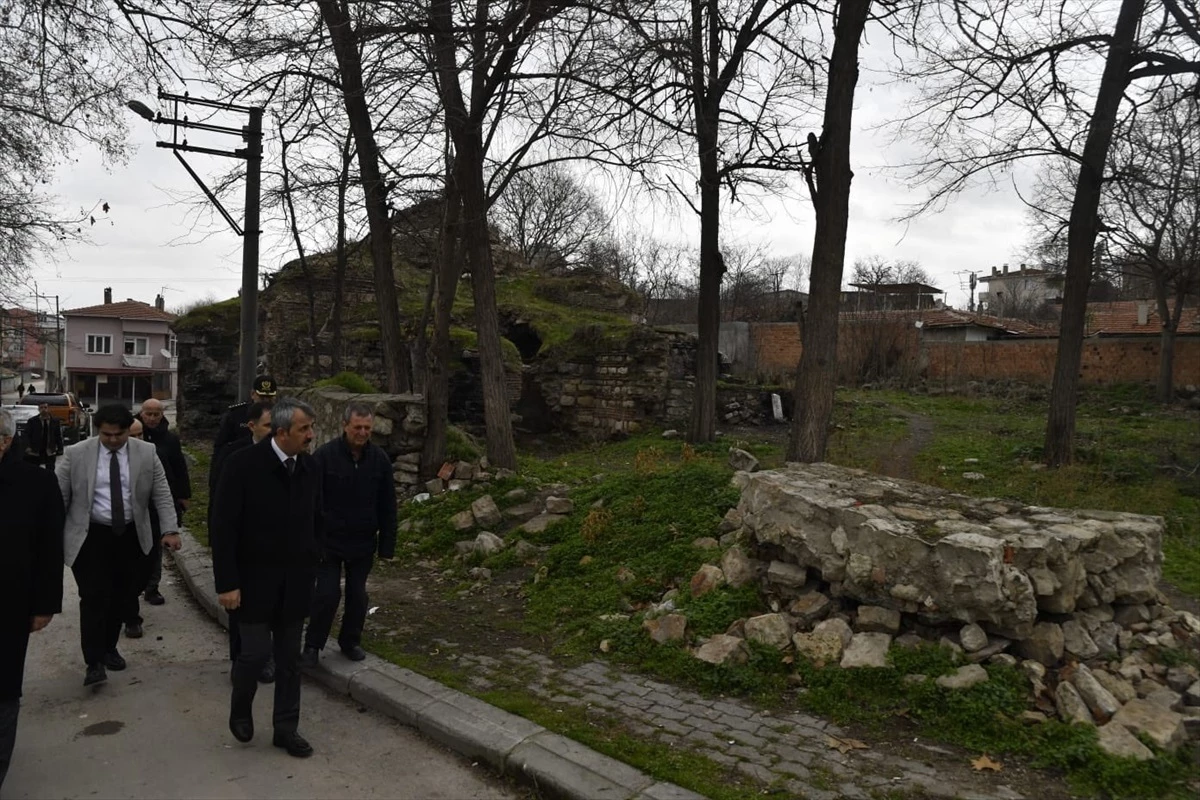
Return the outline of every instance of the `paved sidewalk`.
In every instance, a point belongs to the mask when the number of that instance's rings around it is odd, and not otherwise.
[[[577,800],[702,800],[701,796],[670,783],[663,782],[520,717],[497,708],[413,672],[369,655],[365,661],[355,663],[339,657],[322,660],[316,669],[306,671],[309,676],[366,707],[386,715],[458,753],[535,787],[541,795]],[[201,605],[225,626],[228,618],[217,603],[209,553],[184,531],[184,549],[173,554],[181,579]]]
[[[965,768],[951,776],[921,761],[872,749],[846,748],[848,733],[828,721],[796,712],[772,713],[732,698],[711,699],[684,689],[620,671],[599,660],[571,668],[561,667],[548,657],[519,648],[509,649],[502,658],[459,652],[455,642],[445,641],[478,690],[520,686],[547,703],[585,708],[590,715],[602,715],[639,738],[695,753],[739,772],[771,789],[809,800],[867,800],[897,792],[909,798],[961,798],[965,800],[1022,800],[1023,794]],[[542,790],[568,798],[696,798],[700,796],[672,784],[657,782],[629,766],[417,674],[372,656],[359,665],[337,657],[325,658],[310,676],[470,757],[482,759],[497,769],[523,778]],[[201,604],[224,622],[224,612],[216,605],[208,553],[189,537],[187,548],[177,557],[181,572]]]

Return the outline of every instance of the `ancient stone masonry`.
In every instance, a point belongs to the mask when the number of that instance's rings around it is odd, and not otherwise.
[[[643,327],[633,330],[627,338],[587,342],[548,354],[532,367],[526,391],[537,395],[546,413],[544,423],[558,430],[605,436],[617,433],[633,433],[650,424],[683,424],[690,418],[695,382],[696,338],[687,334]],[[718,389],[718,417],[723,424],[758,424],[770,418],[769,395],[752,386],[724,386]]]
[[[1141,604],[1157,597],[1156,583],[1161,576],[1163,519],[1157,517],[1106,511],[1076,511],[1026,506],[1015,502],[969,498],[913,482],[890,479],[828,464],[813,464],[741,476],[743,495],[739,508],[750,542],[762,552],[774,554],[775,560],[808,569],[829,583],[833,594],[915,615],[933,623],[977,623],[997,634],[1017,640],[1030,638],[1041,614],[1065,614],[1109,604]],[[787,601],[793,587],[773,580],[771,590]]]
[[[392,460],[395,483],[398,497],[407,498],[422,490],[418,473],[426,429],[426,412],[424,399],[421,395],[401,394],[356,394],[334,389],[310,389],[296,390],[282,389],[282,393],[296,396],[311,404],[317,415],[315,426],[316,437],[314,447],[341,436],[343,426],[342,417],[345,407],[352,401],[366,402],[374,408],[374,425],[372,442],[382,448]]]
[[[852,669],[889,668],[891,651],[931,642],[955,651],[959,665],[953,673],[933,677],[941,691],[964,691],[991,679],[987,667],[1020,667],[1030,686],[1029,707],[1020,718],[1031,725],[1055,716],[1067,722],[1098,727],[1098,745],[1109,754],[1145,760],[1156,757],[1138,736],[1169,752],[1200,736],[1200,669],[1179,659],[1179,650],[1200,656],[1200,617],[1170,608],[1156,586],[1161,574],[1163,521],[1160,517],[1114,512],[1036,507],[995,499],[976,499],[908,481],[895,480],[829,464],[790,465],[780,470],[756,473],[753,455],[733,448],[729,454],[742,500],[720,523],[720,558],[701,567],[690,580],[691,597],[728,587],[759,585],[766,612],[734,622],[723,635],[691,639],[686,615],[676,613],[674,589],[644,614],[643,626],[654,641],[683,640],[696,658],[715,663],[745,660],[748,641],[794,653],[816,664]],[[923,682],[931,676],[907,674],[905,681]]]

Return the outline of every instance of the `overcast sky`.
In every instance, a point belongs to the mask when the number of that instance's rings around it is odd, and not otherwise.
[[[59,172],[54,187],[66,214],[107,201],[111,212],[97,215],[88,243],[77,243],[39,260],[33,276],[40,294],[59,297],[63,309],[102,303],[104,287],[112,286],[115,299],[131,298],[151,303],[161,290],[170,309],[206,298],[222,299],[234,296],[240,286],[241,240],[216,213],[197,214],[199,192],[169,150],[155,148],[155,128],[130,114],[130,130],[137,149],[128,164],[104,166],[94,152],[80,150],[75,164]],[[894,220],[923,196],[921,189],[904,185],[883,166],[897,160],[898,149],[872,127],[904,105],[904,94],[864,69],[855,116],[854,169],[846,273],[848,279],[854,258],[873,256],[919,261],[953,306],[967,307],[966,272],[986,273],[992,265],[1020,263],[1026,242],[1023,207],[1010,181],[993,191],[983,186],[957,197],[946,210],[904,225]],[[811,254],[813,225],[811,205],[802,194],[786,200],[768,200],[750,209],[726,205],[724,241],[764,246],[775,255]],[[641,214],[636,225],[655,236],[695,242],[695,219],[689,214],[662,214],[648,220]],[[262,269],[270,272],[295,256],[278,221],[269,220],[263,236]],[[187,158],[202,175],[213,175],[231,166],[231,160],[192,154]],[[1021,166],[1017,177],[1027,186],[1034,166]],[[229,210],[241,221],[240,200]],[[169,136],[169,128],[161,125],[158,134]],[[226,146],[241,146],[232,137]]]

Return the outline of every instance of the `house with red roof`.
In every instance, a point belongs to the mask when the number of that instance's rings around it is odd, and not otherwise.
[[[177,358],[175,337],[169,327],[176,316],[165,311],[163,297],[158,295],[153,305],[131,299],[113,303],[111,288],[105,288],[103,304],[63,311],[65,322],[64,362],[68,388],[82,400],[98,406],[113,403],[120,403],[132,407],[151,397],[162,400],[175,398],[177,389]]]

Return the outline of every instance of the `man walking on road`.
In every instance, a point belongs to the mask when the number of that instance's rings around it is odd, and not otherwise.
[[[26,422],[25,433],[26,446],[25,459],[39,466],[54,470],[57,456],[62,453],[64,442],[60,422],[51,415],[48,403],[40,403],[39,408],[39,416]]]
[[[233,455],[271,436],[271,403],[257,402],[249,406],[247,426],[251,434],[250,438],[238,437],[213,455],[210,468],[209,479],[210,513],[208,521],[209,531],[213,529],[211,513],[221,475],[225,465]],[[235,609],[227,612],[228,620],[228,633],[230,660],[235,666],[241,651],[241,641],[238,625],[238,613]],[[258,678],[260,683],[273,683],[275,679],[275,662],[272,654],[260,672]]]
[[[298,733],[301,682],[298,663],[304,620],[309,615],[322,534],[319,473],[307,449],[312,442],[315,411],[307,404],[293,398],[281,398],[272,409],[273,436],[232,456],[224,467],[217,490],[210,536],[216,589],[221,607],[237,611],[242,648],[234,668],[229,727],[237,741],[248,742],[255,735],[252,708],[261,670],[273,649],[276,665],[273,719],[273,744],[296,757],[310,757],[313,747]]]
[[[370,441],[373,428],[373,408],[366,403],[356,402],[347,406],[343,415],[343,435],[319,448],[314,455],[321,475],[324,530],[324,551],[318,568],[313,613],[307,630],[302,666],[315,667],[329,635],[341,596],[341,580],[345,573],[345,609],[337,642],[343,654],[351,660],[361,661],[367,656],[360,643],[368,605],[366,582],[377,551],[381,558],[390,560],[394,555],[397,519],[395,491],[391,461],[382,449]]]
[[[87,670],[84,686],[107,681],[107,670],[125,670],[126,662],[116,649],[122,627],[147,577],[147,558],[153,547],[149,508],[155,506],[164,532],[162,546],[177,551],[180,546],[177,522],[167,478],[152,444],[129,438],[133,417],[123,405],[102,406],[93,416],[99,436],[67,447],[55,470],[67,513],[63,536],[65,563],[72,568],[80,593],[80,637]]]
[[[54,615],[61,612],[63,590],[62,535],[64,512],[61,494],[53,475],[25,461],[11,448],[15,434],[15,423],[8,411],[0,411],[0,508],[4,509],[3,535],[0,539],[0,788],[4,784],[15,742],[29,634],[46,628]]]
[[[142,423],[144,440],[153,444],[165,470],[178,520],[182,521],[184,513],[190,505],[191,489],[187,461],[183,453],[179,437],[169,429],[169,424],[164,415],[164,408],[161,401],[152,398],[143,402],[140,412],[135,418]],[[151,605],[162,605],[165,601],[159,590],[162,570],[162,560],[159,530],[155,530],[154,548],[151,556],[149,577],[144,592],[144,599]]]

